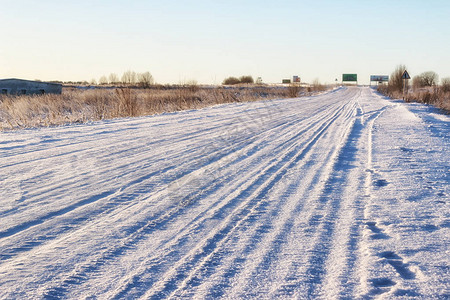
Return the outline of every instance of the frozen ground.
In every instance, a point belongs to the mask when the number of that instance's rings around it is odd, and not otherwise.
[[[449,297],[450,234],[449,205],[450,142],[449,117],[420,104],[408,104],[385,99],[368,88],[343,88],[315,97],[217,106],[212,108],[134,119],[126,119],[88,124],[0,133],[0,298],[87,298],[112,299],[211,298],[297,299],[314,298],[433,298],[444,299]]]

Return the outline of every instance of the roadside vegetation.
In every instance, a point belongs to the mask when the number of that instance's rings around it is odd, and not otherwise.
[[[433,71],[427,71],[413,77],[412,80],[408,80],[408,84],[406,87],[407,91],[405,99],[406,103],[412,101],[432,105],[443,110],[447,113],[450,113],[450,78],[442,78],[439,85],[439,75]],[[402,76],[404,71],[408,69],[403,65],[399,65],[391,75],[388,84],[378,86],[378,91],[391,98],[403,98],[403,90],[404,88]]]
[[[254,81],[253,77],[248,75],[249,76],[241,76],[240,78],[234,77],[230,77],[226,78],[223,82],[223,85],[228,85],[247,84],[253,84],[254,82]]]
[[[127,85],[113,86],[104,85],[87,88],[64,87],[62,95],[54,95],[50,94],[30,96],[0,96],[0,130],[37,127],[76,123],[84,123],[99,120],[123,117],[130,117],[143,116],[190,109],[196,109],[224,103],[257,101],[258,100],[297,97],[314,93],[323,90],[326,86],[314,84],[309,87],[291,86],[275,86],[257,85],[202,87],[193,81],[175,86],[165,86],[152,84],[148,86],[140,85],[131,82]]]

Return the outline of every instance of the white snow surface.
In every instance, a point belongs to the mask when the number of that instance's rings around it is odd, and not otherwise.
[[[449,228],[450,118],[427,106],[386,99],[371,89],[354,87],[339,89],[314,97],[221,105],[210,108],[147,117],[0,133],[0,298],[9,299],[141,299],[190,298],[211,299],[316,299],[406,299],[449,299]]]

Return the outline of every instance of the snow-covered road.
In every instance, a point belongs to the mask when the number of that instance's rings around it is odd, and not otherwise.
[[[0,298],[31,299],[47,298],[150,299],[173,298],[335,299],[340,298],[449,298],[450,254],[449,178],[450,168],[450,118],[420,104],[406,104],[380,97],[371,88],[339,88],[319,96],[295,99],[221,105],[211,108],[140,118],[0,133]]]

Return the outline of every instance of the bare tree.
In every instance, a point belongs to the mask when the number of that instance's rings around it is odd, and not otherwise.
[[[419,75],[421,79],[422,86],[426,87],[427,86],[433,86],[437,85],[439,78],[438,74],[433,71],[426,71],[428,72],[424,72]]]
[[[153,77],[150,72],[143,72],[145,73],[139,73],[137,76],[138,85],[144,88],[149,88],[154,82]]]
[[[392,73],[390,77],[388,87],[389,85],[389,91],[392,92],[399,91],[397,92],[402,92],[403,90],[403,81],[402,76],[405,70],[406,70],[406,66],[404,65],[398,65],[394,72]]]
[[[113,84],[117,84],[119,82],[119,78],[117,74],[113,73],[112,72],[109,76],[109,83]]]
[[[132,71],[130,75],[130,83],[132,84],[136,84],[137,82],[137,73],[133,71]]]
[[[128,83],[130,79],[129,80],[129,76],[128,71],[126,72],[124,72],[121,78],[121,83],[126,84]]]
[[[414,90],[416,90],[422,87],[423,87],[422,80],[422,78],[418,75],[417,75],[413,77],[412,82],[412,86]]]
[[[317,78],[315,78],[312,83],[312,87],[314,91],[322,91],[326,89],[326,86],[320,83],[319,79]]]
[[[101,76],[98,82],[100,85],[104,85],[108,84],[108,80],[106,76],[102,75],[104,76]]]
[[[445,78],[441,79],[441,83],[442,91],[445,92],[450,92],[450,77]]]
[[[137,80],[137,77],[136,72],[130,70],[125,72],[124,73],[122,76],[122,83],[127,84],[136,84]]]

